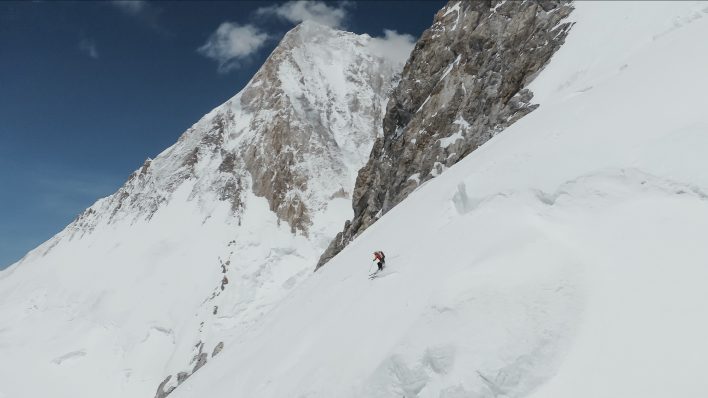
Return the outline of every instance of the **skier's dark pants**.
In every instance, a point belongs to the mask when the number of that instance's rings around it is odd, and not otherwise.
[[[383,269],[384,263],[383,261],[380,261],[377,263],[379,271],[381,271]]]

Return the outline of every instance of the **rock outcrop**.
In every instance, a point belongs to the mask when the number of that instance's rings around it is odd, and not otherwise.
[[[571,26],[565,19],[573,9],[569,2],[553,1],[451,1],[436,14],[432,27],[425,31],[417,43],[390,98],[383,124],[384,135],[376,140],[367,164],[359,171],[353,195],[354,218],[346,223],[343,231],[337,235],[319,261],[317,269],[340,251],[355,237],[402,200],[422,183],[438,175],[536,107],[531,103],[532,93],[525,88],[562,44]]]

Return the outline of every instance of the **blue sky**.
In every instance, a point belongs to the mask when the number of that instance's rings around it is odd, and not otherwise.
[[[282,2],[113,2],[0,2],[0,269],[16,261],[27,252],[58,232],[94,201],[115,191],[146,158],[153,157],[177,140],[181,133],[204,114],[238,92],[256,71],[286,31],[303,19],[311,19],[350,31],[384,37],[386,29],[399,32],[388,36],[400,39],[410,35],[416,38],[430,25],[435,12],[443,6],[444,1]]]

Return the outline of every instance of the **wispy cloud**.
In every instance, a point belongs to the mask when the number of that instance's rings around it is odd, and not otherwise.
[[[312,21],[335,28],[340,28],[345,26],[345,21],[348,16],[347,7],[352,3],[346,2],[339,2],[337,6],[333,6],[322,1],[316,1],[296,0],[277,5],[262,7],[256,10],[256,15],[261,16],[274,16],[296,24],[305,21]]]
[[[39,171],[34,171],[28,174],[34,176],[32,180],[37,190],[35,197],[36,204],[47,210],[73,217],[95,201],[116,191],[124,180],[123,176],[89,171],[71,171],[63,169],[61,173],[57,171],[46,171],[41,176]]]
[[[116,191],[125,180],[125,175],[89,169],[75,169],[59,164],[49,164],[36,160],[16,168],[0,161],[3,168],[0,177],[11,189],[0,192],[0,217],[3,221],[0,225],[0,269],[17,261],[27,252],[61,230],[79,214],[97,200]]]
[[[252,24],[240,24],[233,22],[224,22],[197,51],[201,54],[217,61],[219,65],[218,69],[220,73],[226,73],[241,66],[242,62],[256,53],[271,39],[278,38],[280,34],[271,34]],[[353,3],[349,1],[332,2],[299,0],[295,0],[280,4],[258,8],[251,16],[261,20],[266,19],[276,19],[296,24],[306,21],[313,21],[334,28],[341,28],[345,27],[350,16],[349,9]],[[415,40],[413,36],[393,30],[384,30],[384,37],[372,37],[369,45],[374,54],[401,66],[406,62],[414,46]]]
[[[209,38],[205,44],[198,48],[199,53],[218,62],[219,66],[219,72],[225,73],[239,67],[241,63],[262,48],[270,37],[269,34],[250,24],[242,25],[230,22],[223,22]]]
[[[99,55],[95,41],[91,39],[84,38],[80,40],[78,47],[80,51],[94,59],[98,59]]]
[[[143,0],[113,0],[110,4],[127,14],[135,16],[144,12],[148,9],[148,3]]]
[[[398,32],[394,30],[388,30],[384,30],[384,37],[373,37],[369,44],[372,53],[388,60],[402,67],[408,59],[415,44],[415,39],[412,35]]]
[[[159,33],[165,35],[171,35],[171,33],[161,22],[160,14],[164,11],[154,3],[143,0],[113,0],[108,3],[115,9],[149,27]]]

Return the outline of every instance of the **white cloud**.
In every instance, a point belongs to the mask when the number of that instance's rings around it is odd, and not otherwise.
[[[415,44],[415,38],[408,34],[403,33],[401,34],[394,30],[384,30],[384,37],[376,37],[372,38],[369,44],[372,53],[383,58],[387,59],[396,65],[402,66],[408,59]]]
[[[137,15],[145,11],[148,5],[146,1],[142,0],[113,0],[111,4],[127,14],[133,15]]]
[[[244,25],[240,25],[236,23],[224,22],[218,28],[209,38],[205,44],[198,48],[199,53],[209,58],[216,60],[219,64],[219,71],[224,73],[238,67],[241,62],[259,50],[266,42],[269,38],[269,35],[258,28],[250,24]]]
[[[280,5],[275,5],[267,7],[262,7],[256,10],[256,15],[265,16],[276,16],[296,24],[305,21],[312,21],[335,28],[341,28],[348,13],[346,9],[348,2],[340,2],[337,7],[331,6],[321,1],[294,0]]]
[[[81,51],[90,57],[94,59],[98,59],[99,55],[95,41],[88,39],[82,39],[79,43],[79,50]]]

